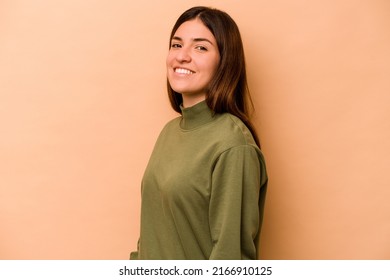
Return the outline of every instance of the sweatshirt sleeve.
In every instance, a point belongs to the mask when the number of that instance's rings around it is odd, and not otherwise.
[[[209,259],[256,259],[256,247],[255,240],[260,228],[259,197],[261,180],[262,181],[260,168],[262,168],[261,160],[259,153],[254,146],[246,145],[231,148],[220,155],[215,165],[212,177],[212,181],[209,214],[210,227],[213,244],[213,249]]]

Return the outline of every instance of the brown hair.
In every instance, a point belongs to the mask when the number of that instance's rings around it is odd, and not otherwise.
[[[223,113],[227,112],[241,119],[251,132],[257,144],[260,146],[259,139],[253,125],[250,120],[249,113],[253,108],[253,104],[249,92],[247,82],[244,51],[240,33],[238,27],[232,18],[226,13],[216,9],[200,6],[188,9],[180,16],[173,27],[170,37],[170,43],[179,26],[187,21],[197,18],[201,20],[205,26],[209,29],[216,39],[220,55],[220,61],[215,75],[212,79],[207,89],[206,96],[206,102],[210,109],[216,113]],[[183,102],[182,95],[172,89],[168,80],[167,82],[168,95],[173,109],[177,112],[181,112],[180,106]]]

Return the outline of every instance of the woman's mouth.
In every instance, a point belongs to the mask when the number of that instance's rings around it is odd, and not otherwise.
[[[180,74],[184,74],[189,75],[194,73],[196,73],[188,69],[182,68],[174,68],[174,72]]]

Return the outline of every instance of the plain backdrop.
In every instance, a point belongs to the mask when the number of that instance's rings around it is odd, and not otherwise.
[[[210,1],[180,0],[152,1],[0,0],[0,259],[127,259],[138,239],[140,208],[140,182],[155,141],[164,124],[177,115],[170,107],[166,93],[165,61],[170,30],[178,16],[186,9],[196,5],[212,6],[227,11],[239,25],[245,46],[250,88],[256,107],[255,120],[268,166],[269,184],[259,257],[263,259],[390,259],[390,112],[390,2],[386,0],[292,0],[220,0]]]

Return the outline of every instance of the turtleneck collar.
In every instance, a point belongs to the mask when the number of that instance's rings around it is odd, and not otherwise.
[[[191,107],[185,108],[182,106],[180,106],[182,114],[182,118],[180,123],[180,127],[185,130],[190,130],[195,129],[201,126],[210,122],[214,119],[215,115],[213,111],[209,108],[206,102],[207,101],[203,101],[199,103],[198,103]]]

